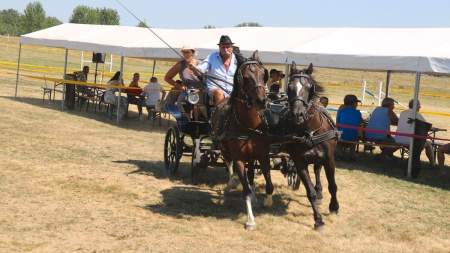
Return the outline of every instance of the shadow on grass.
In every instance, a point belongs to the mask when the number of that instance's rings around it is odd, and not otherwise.
[[[238,218],[240,214],[245,213],[244,202],[240,191],[231,192],[224,195],[213,189],[204,189],[192,186],[193,187],[175,187],[161,191],[163,202],[164,203],[144,206],[143,208],[155,213],[178,218],[186,218],[183,216],[212,217],[222,219],[230,219],[234,220]],[[260,214],[269,214],[277,216],[286,215],[289,201],[285,201],[285,195],[276,193],[273,197],[273,205],[270,209],[260,206],[263,199],[263,194],[257,194],[258,204],[253,208],[256,216]]]
[[[161,120],[161,127],[158,121],[154,122],[146,119],[141,121],[137,112],[129,110],[128,117],[121,121],[120,124],[117,125],[115,113],[111,120],[106,111],[106,107],[102,105],[99,112],[98,105],[95,112],[93,105],[89,105],[89,111],[87,111],[85,106],[80,110],[77,103],[75,110],[69,110],[65,109],[64,112],[73,115],[98,121],[107,124],[113,125],[121,128],[139,131],[147,131],[165,133],[168,127],[176,125],[175,121],[166,119],[163,117]],[[61,100],[56,100],[49,102],[48,100],[42,101],[42,98],[26,97],[20,97],[16,98],[7,96],[0,96],[0,98],[9,99],[13,101],[27,104],[61,112]],[[143,113],[146,117],[145,109],[143,109]],[[130,105],[131,108],[136,105]]]
[[[128,164],[136,165],[136,169],[126,174],[139,174],[143,175],[152,176],[158,179],[167,179],[173,181],[179,181],[184,184],[188,185],[192,185],[191,174],[191,164],[186,162],[180,161],[178,170],[175,175],[169,176],[165,169],[164,161],[129,160],[123,161],[114,161],[115,163]],[[228,177],[225,168],[219,167],[208,167],[207,169],[200,171],[198,176],[196,177],[198,185],[205,185],[209,187],[213,187],[219,185],[227,183]]]
[[[406,176],[406,172],[408,163],[407,159],[403,160],[396,158],[392,161],[383,161],[375,159],[375,155],[363,154],[359,153],[357,161],[352,162],[344,161],[337,161],[337,167],[341,169],[352,170],[358,170],[370,173],[379,174],[417,184],[425,185],[446,190],[450,190],[450,172],[445,175],[440,174],[439,169],[430,167],[428,162],[421,162],[421,168],[420,173],[417,179],[408,179]],[[446,167],[445,170],[449,172],[450,168]]]

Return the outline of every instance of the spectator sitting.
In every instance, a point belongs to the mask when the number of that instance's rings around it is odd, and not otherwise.
[[[148,113],[148,119],[150,119],[152,115],[153,119],[156,115],[153,112],[153,116],[151,111],[157,109],[157,105],[160,106],[160,103],[162,99],[163,99],[165,95],[165,91],[163,90],[156,77],[151,77],[150,82],[149,84],[148,84],[144,87],[142,95],[146,96],[145,103]]]
[[[82,70],[83,71],[79,71],[75,72],[77,82],[78,81],[87,82],[89,71],[89,66],[84,66]]]
[[[344,101],[344,108],[338,110],[336,118],[336,123],[339,124],[348,125],[358,127],[362,124],[362,115],[360,111],[356,109],[360,100],[354,95],[350,94],[345,96]],[[354,129],[345,128],[339,127],[339,131],[342,131],[341,139],[348,141],[354,141],[358,140],[358,130]]]
[[[328,97],[323,96],[319,98],[319,101],[321,105],[325,108],[327,108],[327,107],[329,103],[329,101]],[[345,99],[344,100],[345,102]]]
[[[105,103],[117,106],[118,104],[119,96],[115,96],[115,92],[119,90],[119,89],[115,87],[110,87],[112,88],[107,89],[104,94],[104,99]],[[120,78],[121,74],[118,70],[114,75],[107,83],[108,85],[115,86],[123,86],[123,79]],[[127,100],[125,97],[121,97],[120,99],[119,114],[119,118],[122,119],[126,114],[127,107],[128,105]]]
[[[359,138],[359,131],[356,129],[352,129],[343,127],[339,127],[339,124],[343,125],[347,125],[356,127],[360,127],[363,121],[362,119],[362,115],[360,111],[356,109],[360,100],[354,95],[350,94],[345,96],[344,101],[344,107],[337,112],[336,121],[338,125],[338,130],[341,131],[341,135],[340,139],[346,141],[357,141]],[[355,151],[356,145],[354,144],[341,143],[340,146],[344,152],[347,148],[350,152],[351,159],[355,159]]]
[[[409,109],[401,112],[398,123],[397,132],[401,133],[414,134],[413,124],[410,122],[409,118],[413,118],[413,104],[415,100],[411,99],[408,104]],[[425,151],[428,158],[431,164],[433,164],[434,160],[432,148],[431,141],[427,140],[425,143]],[[400,136],[395,136],[395,141],[400,144],[409,145],[410,143],[411,137],[406,136],[402,136],[398,135]],[[418,113],[421,107],[420,103],[418,100],[416,119],[426,122],[423,116],[419,113]]]
[[[181,94],[184,90],[183,84],[181,80],[176,80],[175,83],[176,85],[173,87],[171,89],[167,95],[165,97],[164,101],[163,105],[164,104],[163,108],[166,109],[167,105],[174,105],[176,104],[179,97],[180,97],[180,92]]]
[[[366,139],[371,140],[378,142],[395,143],[394,138],[387,133],[390,131],[390,125],[398,125],[398,118],[394,111],[393,111],[395,106],[392,98],[387,97],[383,99],[381,107],[375,108],[370,117],[367,127],[368,129],[381,131],[384,133],[377,133],[369,131],[365,133]],[[398,148],[382,148],[382,156],[392,157],[394,152]]]
[[[139,81],[140,77],[139,73],[134,73],[133,76],[133,78],[129,85],[130,88],[136,88],[134,89],[130,89],[127,93],[128,104],[133,104],[137,105],[140,118],[142,115],[142,109],[143,99],[140,99],[142,98],[138,96],[142,93],[142,90],[139,85]]]
[[[82,95],[78,97],[81,106],[85,103],[87,99],[86,97],[90,97],[94,96],[94,94],[90,89],[88,86],[82,85],[77,85],[76,88],[77,92]],[[82,70],[83,71],[78,71],[74,72],[74,74],[76,78],[77,81],[83,82],[87,82],[89,71],[89,66],[84,66]]]

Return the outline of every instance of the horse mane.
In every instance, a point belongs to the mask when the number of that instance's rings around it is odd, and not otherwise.
[[[231,95],[230,93],[230,97],[234,97],[233,98],[237,97],[238,93],[238,91],[237,87],[242,84],[240,84],[238,79],[238,75],[241,75],[238,72],[243,63],[245,63],[245,62],[253,59],[249,58],[245,58],[240,52],[238,48],[234,48],[233,54],[234,53],[237,60],[237,65],[236,72],[234,76],[233,85],[234,86]]]

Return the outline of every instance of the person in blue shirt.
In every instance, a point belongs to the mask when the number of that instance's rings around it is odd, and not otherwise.
[[[344,103],[339,109],[337,113],[336,120],[337,125],[338,123],[338,129],[341,133],[340,139],[344,141],[357,141],[359,138],[359,132],[357,129],[353,129],[340,126],[341,125],[345,125],[357,127],[360,127],[363,121],[361,112],[356,109],[360,101],[355,95],[349,94],[344,97]],[[355,159],[356,144],[352,143],[346,143],[340,142],[338,146],[337,153],[338,156],[344,156],[348,152],[351,160]]]
[[[213,104],[216,105],[223,101],[227,97],[232,93],[234,77],[238,64],[237,56],[233,52],[233,43],[228,35],[222,35],[218,44],[219,48],[219,52],[214,52],[207,56],[200,64],[195,67],[197,71],[206,74],[206,83],[208,95],[213,99]],[[194,68],[193,66],[189,66],[190,68]]]
[[[371,132],[366,132],[366,138],[369,140],[385,142],[389,142],[391,143],[395,142],[394,138],[387,133],[390,131],[390,125],[394,125],[397,126],[399,119],[393,110],[395,106],[395,101],[391,98],[387,97],[382,100],[382,106],[375,108],[370,117],[367,127],[369,129],[378,130],[383,131],[383,133]]]
[[[344,101],[344,105],[337,113],[336,120],[337,124],[348,125],[358,127],[362,124],[362,115],[360,111],[356,109],[359,101],[355,95],[350,94],[345,96]],[[342,132],[341,139],[347,141],[354,141],[358,140],[359,136],[358,130],[340,127],[338,129]]]
[[[398,117],[393,110],[395,106],[395,100],[391,98],[387,97],[383,99],[381,107],[375,108],[370,117],[367,127],[367,129],[372,130],[377,130],[381,132],[376,132],[366,131],[365,135],[367,140],[378,142],[387,143],[395,143],[395,139],[388,133],[390,130],[390,125],[398,125],[399,118]],[[394,152],[399,148],[391,147],[383,147],[382,150],[381,157],[392,158]]]

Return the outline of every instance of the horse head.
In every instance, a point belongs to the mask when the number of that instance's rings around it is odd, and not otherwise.
[[[235,86],[231,95],[231,97],[237,99],[245,101],[248,107],[256,107],[259,109],[264,109],[266,105],[267,97],[265,91],[265,83],[268,79],[268,73],[261,62],[259,58],[258,51],[255,51],[252,56],[252,57],[240,63],[236,72],[234,84]]]
[[[313,69],[312,62],[308,67],[304,69],[298,69],[294,61],[291,66],[287,92],[288,98],[289,103],[290,113],[296,125],[301,125],[308,120],[308,110],[312,102],[314,96],[321,88],[315,81],[312,77]]]

